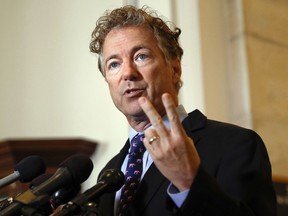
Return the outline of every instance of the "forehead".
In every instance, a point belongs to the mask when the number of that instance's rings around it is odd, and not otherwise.
[[[130,27],[126,27],[116,28],[110,31],[107,35],[104,42],[103,47],[103,54],[105,57],[105,54],[117,51],[119,49],[129,49],[134,47],[135,46],[141,46],[154,48],[157,47],[158,49],[157,41],[152,31],[153,30],[146,26],[128,26]]]

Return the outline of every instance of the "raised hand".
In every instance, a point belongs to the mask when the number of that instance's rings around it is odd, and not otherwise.
[[[141,107],[146,114],[154,128],[152,129],[147,129],[145,132],[144,144],[155,164],[162,174],[168,179],[177,187],[179,191],[183,191],[189,188],[193,182],[194,179],[200,165],[200,159],[195,147],[192,139],[186,134],[178,116],[174,102],[169,94],[166,93],[162,95],[162,101],[166,111],[170,124],[170,128],[167,128],[164,124],[161,117],[148,99],[144,97],[139,98],[139,103]]]

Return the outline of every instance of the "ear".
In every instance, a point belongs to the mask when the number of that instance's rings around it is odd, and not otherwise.
[[[179,81],[181,78],[182,70],[180,60],[177,58],[173,60],[172,59],[171,64],[173,72],[172,77],[175,83],[179,82]]]

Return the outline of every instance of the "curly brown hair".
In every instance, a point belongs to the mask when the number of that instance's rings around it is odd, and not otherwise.
[[[98,62],[98,67],[103,76],[105,76],[102,65],[102,54],[103,44],[108,33],[112,30],[116,28],[120,28],[128,26],[136,26],[145,25],[149,26],[152,30],[157,41],[158,41],[159,47],[162,51],[165,57],[166,62],[169,64],[170,60],[177,58],[181,59],[183,54],[183,50],[180,46],[178,40],[181,30],[175,26],[170,22],[164,21],[164,19],[159,17],[155,11],[146,6],[140,9],[130,5],[118,8],[111,11],[107,10],[104,15],[100,17],[96,23],[96,26],[93,32],[92,32],[90,45],[89,47],[91,52],[99,55]],[[171,30],[168,25],[173,25],[174,29],[175,30]]]

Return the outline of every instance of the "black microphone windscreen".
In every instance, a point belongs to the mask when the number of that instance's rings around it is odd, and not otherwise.
[[[57,191],[51,196],[50,203],[54,208],[55,209],[60,205],[64,204],[68,202],[72,199],[80,192],[81,188],[82,187],[78,184],[79,185],[70,184],[65,187],[60,189]]]
[[[108,188],[107,187],[107,192],[113,192],[118,190],[123,186],[125,179],[124,175],[120,170],[116,169],[109,169],[107,170],[106,170],[100,175],[99,180],[98,182],[102,182],[106,184]]]
[[[80,184],[84,182],[90,175],[93,169],[93,163],[90,158],[83,154],[79,154],[81,153],[73,155],[72,156],[68,158],[60,164],[60,167],[66,167],[69,171],[73,179],[73,183],[76,184]]]
[[[45,163],[42,158],[36,155],[32,155],[32,156],[27,157],[19,162],[15,167],[15,171],[18,171],[20,174],[19,181],[23,183],[31,181],[34,178],[46,172],[46,167]]]

